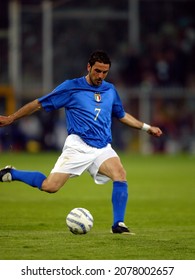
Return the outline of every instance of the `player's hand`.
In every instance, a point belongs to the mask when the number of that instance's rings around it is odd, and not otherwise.
[[[1,116],[0,114],[0,127],[6,126],[12,123],[13,122],[11,117],[9,116]]]
[[[160,128],[152,126],[151,126],[149,130],[148,129],[148,133],[154,136],[159,137],[163,134],[163,133]]]

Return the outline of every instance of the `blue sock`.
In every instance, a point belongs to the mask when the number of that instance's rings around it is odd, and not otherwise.
[[[128,186],[126,181],[120,182],[121,181],[116,181],[112,183],[114,184],[113,185],[112,200],[114,221],[113,222],[113,226],[117,225],[118,222],[124,222],[124,219],[127,202],[128,196]]]
[[[41,189],[42,183],[45,179],[47,177],[43,174],[39,172],[35,171],[25,171],[13,169],[11,169],[12,180],[14,181],[14,180],[23,182],[33,187],[38,187],[36,188]]]

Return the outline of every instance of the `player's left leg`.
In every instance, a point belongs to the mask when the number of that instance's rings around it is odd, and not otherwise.
[[[124,223],[126,208],[128,197],[128,186],[126,178],[126,172],[123,167],[119,158],[120,157],[113,157],[104,161],[101,165],[98,172],[112,179],[113,183],[112,199],[113,211],[113,218],[112,233],[129,234],[131,234],[129,230]]]

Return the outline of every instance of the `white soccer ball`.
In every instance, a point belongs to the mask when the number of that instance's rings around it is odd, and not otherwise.
[[[92,215],[87,209],[83,208],[74,208],[74,209],[70,211],[66,218],[66,223],[70,231],[74,234],[85,234],[89,232],[93,226],[93,217]]]

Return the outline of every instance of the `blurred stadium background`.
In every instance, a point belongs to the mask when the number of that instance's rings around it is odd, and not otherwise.
[[[57,85],[66,79],[85,74],[87,61],[90,53],[96,49],[104,49],[109,53],[112,60],[112,67],[108,79],[115,84],[128,111],[145,122],[160,126],[164,132],[164,136],[159,140],[151,139],[147,134],[129,129],[114,121],[113,126],[113,145],[117,149],[123,151],[129,150],[144,153],[165,153],[174,154],[183,152],[195,155],[195,16],[195,0],[109,0],[105,1],[91,0],[80,1],[76,0],[1,0],[0,5],[0,114],[9,114],[27,102],[49,92]],[[66,132],[64,128],[63,111],[58,111],[51,114],[41,112],[21,120],[11,126],[0,129],[0,151],[21,151],[26,150],[32,152],[43,150],[61,150]]]

